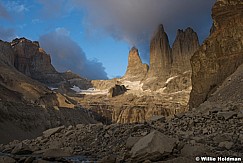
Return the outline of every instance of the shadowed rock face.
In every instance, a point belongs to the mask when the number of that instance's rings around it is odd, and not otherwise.
[[[163,25],[160,25],[158,29],[155,33],[151,41],[150,48],[150,68],[148,73],[148,77],[158,77],[163,79],[164,81],[169,76],[170,72],[171,65],[172,61],[171,50],[169,43],[168,37],[164,30],[164,29]]]
[[[10,44],[7,42],[1,41],[0,39],[0,57],[2,61],[3,62],[8,65],[11,66],[15,65],[14,64],[15,55]]]
[[[212,10],[213,25],[213,29],[211,32],[211,34],[196,53],[195,53],[191,59],[192,71],[192,92],[191,92],[189,104],[191,108],[198,106],[210,97],[210,96],[222,82],[236,70],[243,62],[243,0],[218,0],[215,4]]]
[[[166,86],[165,82],[168,78],[180,75],[184,75],[185,72],[191,72],[190,59],[194,52],[199,49],[199,44],[198,37],[196,32],[194,32],[192,28],[188,28],[184,31],[179,29],[177,32],[177,36],[173,44],[172,48],[170,48],[169,41],[167,36],[162,25],[160,25],[157,31],[153,37],[151,41],[150,50],[150,67],[148,73],[144,82],[143,89],[147,89],[156,90],[160,89]],[[189,77],[187,81],[187,87],[191,87],[191,83]],[[178,89],[179,92],[182,89]],[[179,88],[180,83],[177,87]]]
[[[148,66],[147,64],[143,64],[139,55],[138,50],[138,49],[134,47],[130,50],[129,54],[127,70],[125,76],[124,75],[123,79],[133,81],[141,81],[146,75],[148,71]]]
[[[172,47],[172,54],[173,58],[172,69],[172,74],[176,75],[179,73],[183,73],[183,72],[191,70],[190,59],[191,57],[194,53],[199,48],[199,44],[198,37],[196,32],[194,32],[192,28],[187,28],[184,32],[183,30],[179,30],[177,31],[177,35]]]

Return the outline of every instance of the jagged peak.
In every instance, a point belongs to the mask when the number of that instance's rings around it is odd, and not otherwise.
[[[136,51],[137,53],[138,51],[138,50],[134,45],[130,50],[130,52]]]
[[[12,40],[11,45],[13,46],[19,43],[24,42],[28,43],[32,43],[38,47],[40,47],[39,42],[37,41],[32,41],[24,37],[20,37],[22,38],[16,38]]]
[[[155,31],[152,36],[152,38],[156,38],[154,37],[159,36],[166,34],[164,28],[163,24],[160,24]]]

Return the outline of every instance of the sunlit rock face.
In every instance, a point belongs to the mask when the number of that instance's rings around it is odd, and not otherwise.
[[[19,38],[21,39],[16,39],[11,42],[11,45],[15,53],[15,61],[14,65],[16,69],[28,76],[29,76],[34,79],[41,81],[47,78],[47,75],[56,74],[58,73],[52,65],[51,62],[50,56],[41,48],[40,49],[39,43],[35,41],[33,42],[24,38]]]
[[[171,73],[175,75],[178,74],[191,70],[190,59],[191,57],[199,47],[199,43],[197,34],[192,28],[188,28],[184,31],[179,29],[177,32],[177,35],[172,47],[172,54],[173,60],[172,67],[172,71]]]
[[[130,50],[129,54],[128,63],[128,64],[126,73],[123,78],[123,79],[131,81],[140,81],[145,78],[146,75],[148,71],[148,66],[147,64],[143,64],[139,55],[138,49],[134,47]]]
[[[163,25],[160,25],[159,27],[152,38],[150,45],[150,66],[148,74],[148,78],[152,77],[156,77],[161,78],[164,80],[169,76],[172,62],[171,49],[169,43],[168,37],[164,30],[164,29]]]
[[[191,59],[192,71],[192,92],[191,92],[189,104],[191,108],[199,106],[203,102],[208,99],[208,98],[225,79],[233,73],[243,62],[243,0],[218,0],[213,7],[212,11],[213,25],[210,36],[206,39],[200,49],[195,53]]]

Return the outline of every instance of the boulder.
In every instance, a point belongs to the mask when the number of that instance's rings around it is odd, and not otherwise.
[[[65,128],[63,127],[65,126],[59,126],[61,127],[57,127],[55,128],[49,129],[43,132],[43,136],[46,137],[51,137],[49,136],[56,134],[54,133],[58,133]]]
[[[126,147],[127,149],[131,149],[138,141],[139,139],[140,141],[141,137],[134,137],[130,136],[127,140],[126,143]]]
[[[149,134],[142,138],[135,144],[131,150],[132,158],[133,160],[138,162],[144,160],[157,161],[159,158],[167,156],[172,153],[173,150],[176,145],[177,140],[173,138],[171,138],[155,130],[156,131],[153,131]]]
[[[18,162],[14,159],[8,156],[0,156],[0,162],[3,163],[15,163]]]
[[[126,87],[123,85],[118,85],[116,84],[115,86],[109,89],[109,92],[108,97],[113,97],[123,94],[127,91]]]
[[[181,155],[182,157],[186,157],[190,158],[200,156],[207,156],[208,149],[204,145],[200,144],[190,145],[192,144],[186,144],[181,150]]]
[[[52,158],[64,157],[68,157],[72,155],[69,149],[62,149],[58,148],[60,149],[49,149],[45,150],[44,154],[43,152],[43,157]]]
[[[160,161],[156,163],[195,163],[195,161],[194,160],[183,157],[179,157],[165,161]]]
[[[33,152],[28,145],[22,142],[18,144],[14,147],[14,148],[11,153],[13,154],[20,155],[25,155],[33,153]]]

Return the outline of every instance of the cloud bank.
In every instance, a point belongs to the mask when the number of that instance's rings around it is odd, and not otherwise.
[[[11,19],[11,17],[9,13],[5,7],[1,4],[1,1],[0,3],[0,18],[1,18],[9,20]]]
[[[6,41],[10,41],[16,37],[15,32],[15,30],[11,28],[5,28],[0,26],[0,40]]]
[[[149,41],[152,34],[159,24],[164,24],[165,29],[169,36],[171,44],[174,40],[177,29],[191,27],[198,33],[201,40],[205,39],[207,36],[212,23],[210,15],[212,6],[215,0],[145,0],[78,0],[72,0],[73,5],[82,9],[86,13],[84,23],[89,31],[99,28],[100,32],[104,32],[118,39],[124,40],[131,44],[131,46],[137,46],[142,51],[146,52],[149,48]],[[145,60],[149,56],[144,56]]]
[[[63,28],[57,28],[55,32],[51,32],[40,37],[39,41],[44,50],[51,55],[53,66],[59,71],[63,72],[68,70],[72,70],[75,73],[79,74],[83,77],[85,77],[89,79],[107,79],[107,74],[105,71],[105,69],[102,64],[96,60],[89,60],[87,59],[85,54],[79,45],[72,40],[69,36],[69,32],[67,31]]]

